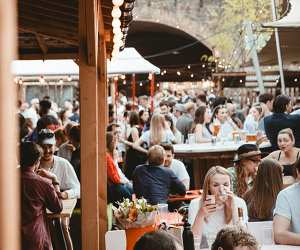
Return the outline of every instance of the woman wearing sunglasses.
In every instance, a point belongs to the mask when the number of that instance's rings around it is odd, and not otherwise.
[[[258,169],[259,164],[261,160],[261,153],[257,146],[253,144],[243,144],[238,148],[237,152],[237,156],[235,160],[235,166],[227,169],[231,176],[232,186],[233,192],[240,197],[244,197],[243,196],[247,190],[251,189]]]

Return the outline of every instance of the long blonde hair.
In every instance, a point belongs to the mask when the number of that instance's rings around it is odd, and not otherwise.
[[[164,116],[163,115],[159,113],[154,113],[151,119],[150,126],[150,145],[148,146],[156,145],[161,143],[165,134],[166,129],[165,120]]]
[[[230,185],[231,183],[231,177],[229,173],[224,167],[220,166],[214,166],[209,169],[205,176],[203,187],[203,194],[202,199],[204,203],[205,199],[206,201],[207,195],[211,194],[210,190],[210,186],[211,178],[217,174],[226,175],[228,176],[230,180]],[[227,205],[225,204],[224,208],[225,220],[226,224],[228,224],[231,222],[232,218],[232,205]]]

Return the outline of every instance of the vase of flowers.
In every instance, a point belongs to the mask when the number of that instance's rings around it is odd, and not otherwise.
[[[113,206],[113,211],[116,222],[118,226],[126,231],[127,245],[127,250],[132,250],[136,241],[137,241],[140,236],[147,232],[156,230],[157,207],[152,205],[148,204],[146,199],[142,198],[140,199],[132,199],[134,200],[124,199],[122,202],[118,202],[118,208]]]

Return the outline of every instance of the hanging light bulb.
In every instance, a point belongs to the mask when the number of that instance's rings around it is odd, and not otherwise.
[[[40,76],[39,81],[42,85],[45,81],[44,77],[42,76]]]
[[[123,83],[123,85],[126,85],[126,80],[124,80]]]
[[[189,65],[186,67],[189,69],[192,67]]]
[[[298,82],[298,78],[296,78],[295,77],[294,82]]]
[[[63,82],[63,79],[60,79],[59,81],[59,85],[60,83],[62,86]]]
[[[127,77],[125,75],[121,75],[121,79],[123,80]]]
[[[149,73],[148,78],[150,81],[151,81],[153,77],[151,73]]]
[[[161,84],[157,83],[157,87],[161,86],[159,85]]]
[[[118,76],[115,76],[114,79],[114,81],[118,81]]]
[[[113,28],[118,27],[120,27],[121,23],[119,19],[114,18],[112,22],[112,26]]]
[[[142,86],[143,85],[142,82],[138,85]]]
[[[180,76],[181,75],[180,71],[177,71],[177,75]]]
[[[205,64],[202,64],[202,68],[205,68]]]
[[[243,81],[241,78],[239,82],[242,83]]]
[[[23,84],[23,81],[21,77],[18,81],[19,84]]]
[[[120,18],[121,16],[121,11],[119,7],[118,6],[114,6],[112,11],[111,14],[113,18]]]
[[[167,72],[167,70],[164,70],[164,74],[168,73]]]
[[[116,6],[121,6],[123,4],[124,0],[112,0],[113,5]]]
[[[192,79],[194,76],[194,74],[189,75],[191,76]]]

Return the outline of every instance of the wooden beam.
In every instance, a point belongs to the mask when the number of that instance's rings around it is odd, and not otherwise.
[[[78,53],[49,53],[45,54],[39,53],[22,53],[22,49],[21,52],[19,55],[19,59],[22,60],[39,60],[56,59],[78,59],[79,57]]]
[[[36,38],[37,41],[40,48],[44,55],[46,55],[48,51],[48,48],[45,41],[44,37],[38,34],[35,34]]]
[[[54,28],[48,27],[46,31],[45,27],[44,27],[37,24],[35,26],[35,24],[31,22],[24,21],[21,23],[19,23],[19,29],[24,32],[28,32],[31,33],[36,34],[36,33],[41,35],[50,37],[64,42],[71,45],[78,46],[79,43],[78,38],[79,37],[75,37],[74,34],[69,34],[65,32]]]
[[[16,13],[16,1],[0,0],[0,33],[2,34],[0,37],[0,116],[5,119],[0,119],[0,136],[1,140],[0,145],[0,249],[12,249],[16,250],[20,249],[20,215],[19,178],[17,166],[17,158],[18,154],[17,147],[17,105],[16,95],[17,91],[16,84],[13,84],[13,78],[11,74],[11,62],[16,57],[17,37],[16,28],[17,30]]]
[[[107,217],[107,177],[106,154],[106,130],[108,118],[107,101],[107,85],[106,50],[106,43],[105,38],[106,34],[104,28],[103,19],[101,11],[101,8],[99,8],[98,19],[99,40],[98,53],[98,70],[99,74],[98,95],[98,108],[99,106],[98,115],[98,128],[99,138],[98,142],[99,152],[98,164],[99,168],[98,177],[100,181],[99,184],[99,193],[98,195],[100,204],[99,205],[99,245],[100,249],[105,249],[105,234],[107,230],[108,226]]]
[[[80,99],[81,127],[81,163],[82,217],[82,250],[92,250],[106,249],[102,247],[102,241],[100,241],[100,228],[104,228],[100,224],[99,218],[101,213],[106,213],[106,211],[100,211],[99,188],[99,174],[103,172],[99,168],[99,161],[104,159],[103,154],[103,149],[98,148],[100,144],[99,139],[104,137],[99,137],[99,122],[99,79],[97,54],[98,52],[98,25],[96,22],[98,19],[98,6],[95,0],[81,0],[79,3],[79,55]],[[100,205],[103,209],[104,204]]]

